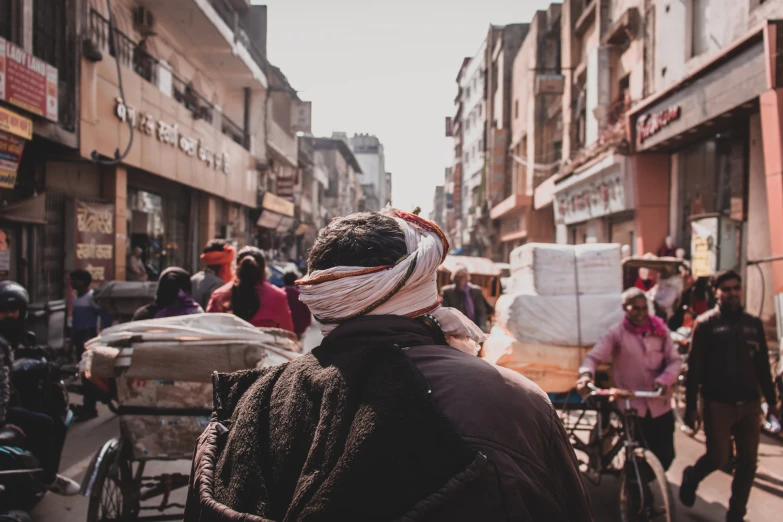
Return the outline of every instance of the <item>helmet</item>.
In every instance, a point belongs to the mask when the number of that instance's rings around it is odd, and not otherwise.
[[[25,318],[29,302],[29,295],[26,289],[21,285],[12,281],[2,281],[0,284],[0,310],[20,310],[20,318]]]

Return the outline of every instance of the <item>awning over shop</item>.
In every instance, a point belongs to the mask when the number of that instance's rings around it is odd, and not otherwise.
[[[270,192],[265,192],[262,203],[262,212],[256,224],[258,227],[276,230],[280,232],[287,231],[293,224],[293,219],[295,208],[294,203],[278,196]]]
[[[453,272],[458,266],[464,266],[470,274],[496,276],[500,275],[500,268],[490,259],[478,257],[453,255],[448,255],[443,263],[440,265],[439,270]]]
[[[46,208],[46,194],[41,194],[31,198],[11,203],[0,209],[0,219],[18,223],[29,224],[46,224],[45,214]]]

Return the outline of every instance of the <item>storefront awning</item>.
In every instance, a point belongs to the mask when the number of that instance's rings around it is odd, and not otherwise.
[[[0,208],[0,219],[18,223],[29,224],[46,224],[45,214],[46,208],[46,194],[40,194],[32,198],[12,203],[4,207]]]

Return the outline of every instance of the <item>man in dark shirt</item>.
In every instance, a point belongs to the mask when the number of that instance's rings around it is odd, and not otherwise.
[[[690,507],[695,501],[698,484],[712,472],[723,467],[728,459],[732,434],[736,445],[736,468],[726,522],[743,521],[756,470],[762,418],[761,399],[762,392],[772,413],[776,412],[777,398],[771,374],[767,344],[761,320],[744,312],[741,304],[742,282],[738,272],[724,271],[715,275],[712,285],[719,304],[716,308],[698,318],[692,336],[686,396],[686,423],[693,428],[700,417],[697,407],[699,393],[702,398],[707,451],[695,464],[684,469],[680,498],[683,504]]]

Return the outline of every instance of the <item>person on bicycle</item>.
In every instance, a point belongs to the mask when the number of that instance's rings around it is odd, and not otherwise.
[[[637,391],[653,391],[661,388],[664,392],[677,381],[681,368],[681,358],[670,337],[668,328],[660,318],[649,314],[648,302],[645,293],[636,287],[623,292],[622,307],[626,314],[622,322],[609,330],[586,356],[579,371],[580,377],[577,383],[577,391],[584,396],[589,394],[588,384],[593,382],[597,367],[612,359],[614,380],[617,387]],[[675,419],[670,400],[636,398],[631,401],[631,406],[638,411],[641,435],[649,450],[655,454],[666,471],[675,458],[674,437]]]
[[[310,308],[325,339],[319,347],[283,366],[215,376],[215,416],[197,446],[184,522],[260,520],[319,520],[491,522],[512,521],[591,522],[590,502],[579,472],[575,454],[556,411],[540,388],[518,373],[490,364],[475,356],[485,335],[460,311],[441,306],[435,274],[449,249],[448,240],[436,224],[388,207],[382,213],[366,212],[335,219],[321,231],[310,252],[308,277],[298,282],[301,300]]]
[[[684,469],[680,495],[681,502],[688,507],[694,506],[698,484],[714,471],[722,468],[728,462],[732,434],[736,450],[736,466],[726,522],[743,521],[756,470],[762,420],[761,398],[763,394],[773,415],[777,410],[777,397],[771,373],[769,357],[763,323],[760,319],[745,312],[742,306],[742,278],[736,271],[721,271],[713,277],[712,284],[718,303],[717,307],[697,319],[692,335],[686,391],[686,423],[694,428],[701,417],[697,406],[700,395],[703,401],[704,430],[706,437],[706,453],[695,464]]]
[[[11,281],[2,281],[0,285],[0,355],[2,362],[0,369],[0,428],[14,429],[25,435],[25,440],[30,450],[38,459],[43,471],[43,481],[50,491],[60,495],[71,496],[78,494],[80,488],[79,484],[57,473],[66,435],[66,427],[62,419],[11,405],[10,373],[15,349],[23,344],[27,332],[25,322],[29,300],[29,294],[23,286]]]

